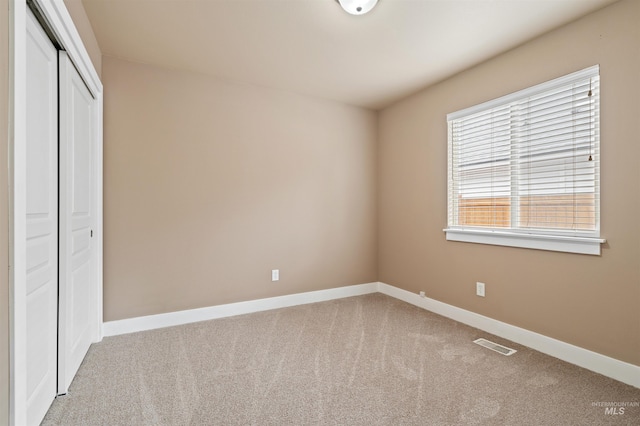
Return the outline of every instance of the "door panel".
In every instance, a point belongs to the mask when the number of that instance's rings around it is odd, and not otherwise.
[[[95,179],[95,173],[92,160],[95,147],[95,133],[93,128],[95,104],[91,95],[66,53],[61,51],[60,56],[60,250],[60,341],[59,345],[60,363],[59,393],[66,393],[91,343],[97,326],[97,316],[91,312],[90,307],[95,306],[96,286],[94,270],[95,264],[92,231],[95,219],[93,209],[95,202],[93,191]]]
[[[27,159],[26,174],[27,178],[26,197],[26,266],[27,322],[26,326],[27,354],[27,424],[37,424],[41,422],[56,394],[57,348],[58,245],[58,158],[57,51],[36,20],[32,13],[28,10],[26,46],[27,66],[27,100],[26,151]]]

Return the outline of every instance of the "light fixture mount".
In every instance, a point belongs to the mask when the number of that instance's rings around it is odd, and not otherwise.
[[[355,15],[362,15],[367,13],[373,9],[377,5],[378,0],[336,0],[345,11],[350,14]]]

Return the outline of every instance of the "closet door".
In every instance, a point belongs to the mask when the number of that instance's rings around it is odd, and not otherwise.
[[[96,282],[93,231],[95,220],[95,184],[94,151],[96,147],[95,116],[95,102],[82,79],[64,51],[59,51],[60,121],[60,233],[59,364],[58,394],[66,393],[93,340],[98,318],[91,308],[96,306]]]
[[[26,274],[26,333],[27,424],[36,425],[41,422],[56,394],[57,348],[58,244],[58,148],[57,51],[29,10],[26,25],[27,88],[26,159],[26,245],[27,249]]]

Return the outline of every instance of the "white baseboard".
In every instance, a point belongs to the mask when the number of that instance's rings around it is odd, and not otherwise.
[[[570,363],[587,369],[635,387],[640,389],[640,367],[552,338],[518,327],[469,311],[395,287],[382,283],[378,283],[378,291],[382,293],[435,313],[484,331],[520,344]]]
[[[112,336],[244,314],[336,299],[379,292],[443,316],[506,339],[638,388],[640,388],[640,367],[552,338],[429,298],[380,282],[369,283],[248,301],[195,309],[107,322],[103,324],[104,336]]]
[[[105,337],[185,324],[250,313],[318,302],[378,292],[378,282],[370,283],[288,295],[254,300],[174,312],[105,322],[102,329]]]

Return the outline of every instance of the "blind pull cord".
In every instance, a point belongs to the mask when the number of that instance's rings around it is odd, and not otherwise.
[[[590,138],[590,154],[588,160],[589,161],[593,161],[592,156],[592,152],[593,146],[592,148],[593,139],[591,135]],[[588,93],[588,97],[591,98],[592,96],[592,80],[590,77],[590,89]],[[592,116],[592,102],[590,98],[590,120]]]

